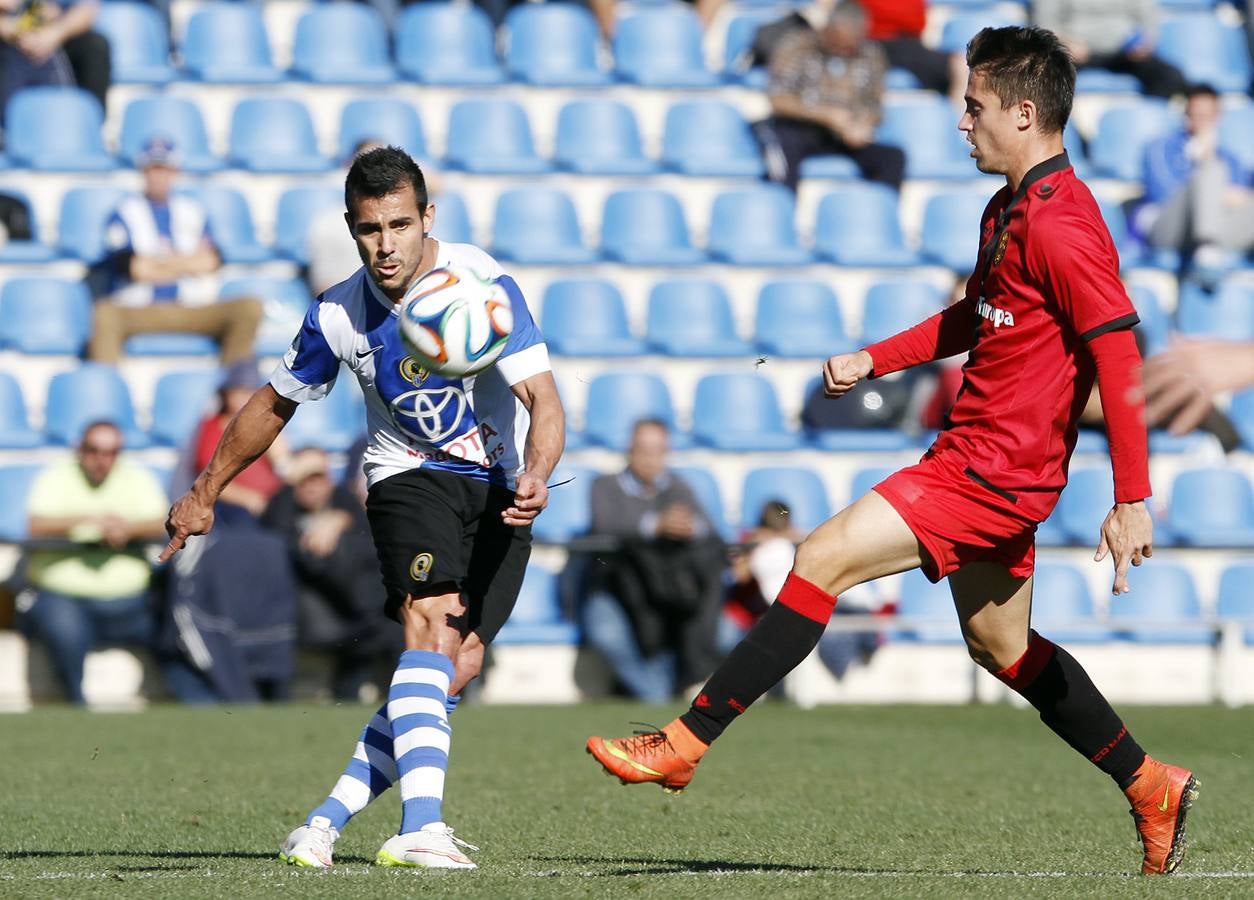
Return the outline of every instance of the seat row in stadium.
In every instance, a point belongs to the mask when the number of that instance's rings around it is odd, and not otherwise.
[[[611,44],[612,67],[603,65],[597,24],[585,7],[562,3],[522,4],[513,8],[503,24],[498,58],[496,36],[486,15],[473,5],[453,3],[423,3],[402,7],[390,41],[383,19],[372,7],[358,4],[314,4],[298,19],[292,41],[292,64],[287,73],[275,66],[263,14],[252,4],[219,3],[203,5],[192,15],[178,48],[183,66],[181,73],[171,65],[171,50],[160,16],[144,3],[104,3],[96,27],[107,35],[113,48],[115,76],[121,82],[163,84],[181,77],[213,83],[267,84],[289,79],[332,84],[387,84],[402,78],[429,85],[494,85],[510,80],[534,85],[590,87],[621,83],[668,88],[701,88],[726,83],[757,84],[735,62],[759,25],[783,14],[777,9],[734,17],[724,35],[724,70],[712,71],[706,64],[701,23],[689,6],[678,3],[637,6],[619,19]],[[1181,68],[1191,80],[1212,82],[1222,90],[1244,91],[1249,84],[1250,58],[1240,30],[1209,14],[1171,15],[1161,23],[1157,52]],[[940,38],[940,49],[956,51],[981,27],[1015,22],[996,8],[983,8],[949,20]],[[1104,89],[1130,89],[1126,82],[1106,81]]]

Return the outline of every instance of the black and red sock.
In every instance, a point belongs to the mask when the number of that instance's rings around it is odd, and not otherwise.
[[[1073,748],[1085,756],[1122,788],[1131,782],[1134,774],[1145,758],[1145,753],[1129,733],[1121,720],[1078,662],[1069,653],[1033,631],[1026,651],[1015,663],[995,675],[1025,698],[1038,710],[1041,720]]]
[[[836,600],[819,587],[790,572],[777,599],[712,675],[680,720],[702,742],[709,744],[719,737],[728,725],[763,694],[780,681],[812,652],[821,637],[832,614]]]

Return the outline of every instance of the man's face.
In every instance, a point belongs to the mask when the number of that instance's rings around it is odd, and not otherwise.
[[[413,281],[423,262],[428,247],[425,237],[434,220],[434,204],[428,204],[425,213],[420,213],[412,185],[406,183],[402,188],[378,198],[360,197],[355,199],[354,207],[345,216],[363,262],[376,286],[393,301],[399,301]]]
[[[666,430],[656,425],[642,425],[635,430],[628,453],[628,467],[634,476],[646,485],[652,485],[665,470],[668,450],[668,436]]]
[[[980,171],[987,174],[1005,174],[1010,171],[1017,156],[1023,135],[1023,120],[1020,103],[1004,109],[1001,99],[987,87],[984,75],[977,71],[969,74],[965,100],[966,108],[957,126],[972,146],[971,155]]]
[[[1220,117],[1220,107],[1218,98],[1204,94],[1200,94],[1189,98],[1186,104],[1184,113],[1187,131],[1191,135],[1197,135],[1211,130],[1217,127]]]
[[[828,23],[821,33],[821,39],[824,49],[829,53],[839,56],[854,56],[860,51],[866,28],[855,19],[837,17]]]
[[[319,449],[309,448],[295,454],[291,462],[292,467],[302,473],[293,488],[295,498],[300,508],[308,512],[316,512],[326,508],[330,501],[334,487],[330,476],[329,461],[326,453]]]
[[[158,203],[165,203],[169,199],[177,173],[175,168],[165,165],[150,165],[143,170],[144,194],[148,199]]]
[[[78,454],[80,465],[89,484],[94,487],[99,486],[105,480],[112,469],[122,448],[122,436],[116,427],[103,425],[94,427],[85,433],[78,448]]]

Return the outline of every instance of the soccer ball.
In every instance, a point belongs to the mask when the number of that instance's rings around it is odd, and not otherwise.
[[[405,296],[399,317],[399,329],[403,343],[414,359],[425,369],[446,377],[463,377],[483,371],[495,363],[505,346],[513,328],[512,308],[504,287],[498,281],[484,279],[476,272],[466,267],[447,267],[433,270],[421,278]]]

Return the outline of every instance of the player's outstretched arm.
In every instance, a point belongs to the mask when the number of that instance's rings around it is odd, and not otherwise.
[[[215,501],[229,482],[270,447],[296,409],[297,403],[279,395],[268,383],[258,390],[228,425],[206,469],[197,477],[190,490],[175,502],[166,521],[166,530],[171,539],[158,558],[164,563],[184,546],[189,536],[207,533],[213,525]]]
[[[548,497],[547,483],[563,452],[565,439],[565,414],[552,373],[545,370],[512,386],[513,391],[530,413],[530,422],[524,450],[524,472],[519,476],[513,505],[501,513],[506,525],[519,526],[530,524],[547,505]]]
[[[853,353],[842,354],[829,358],[823,366],[824,393],[826,397],[834,399],[841,397],[853,388],[857,383],[870,374],[873,368],[872,356],[865,350],[860,350]]]

